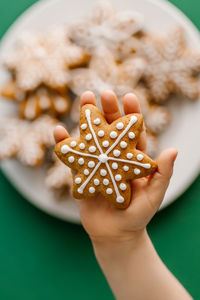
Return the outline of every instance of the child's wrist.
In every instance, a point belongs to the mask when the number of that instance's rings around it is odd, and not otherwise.
[[[139,231],[129,234],[131,235],[126,235],[118,237],[100,238],[93,238],[92,241],[93,247],[97,258],[100,262],[109,259],[116,259],[128,256],[133,255],[134,252],[137,251],[145,245],[149,239],[146,229],[146,228]]]

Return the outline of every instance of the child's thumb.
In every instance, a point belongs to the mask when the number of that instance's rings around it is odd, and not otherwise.
[[[155,197],[155,201],[154,199],[156,205],[160,205],[162,201],[167,188],[169,184],[170,179],[173,173],[173,171],[174,163],[178,153],[176,149],[172,148],[167,148],[169,149],[164,150],[159,156],[157,160],[158,168],[156,172],[154,174],[150,179],[150,184],[149,186]]]
[[[171,177],[172,176],[174,163],[178,153],[176,149],[172,148],[168,148],[161,153],[157,160],[158,165],[158,169],[157,172],[161,175],[160,179],[168,184]]]

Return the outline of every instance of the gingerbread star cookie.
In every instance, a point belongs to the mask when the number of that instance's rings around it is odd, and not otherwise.
[[[172,93],[176,93],[190,99],[196,99],[199,95],[199,82],[198,75],[200,71],[200,55],[188,48],[185,39],[185,33],[183,29],[178,27],[171,31],[164,39],[153,37],[148,37],[144,39],[141,51],[147,60],[147,65],[144,77],[151,92],[154,101],[158,103],[162,103],[167,100],[169,95]]]
[[[130,11],[115,11],[115,10],[110,3],[101,2],[96,5],[91,15],[73,22],[70,27],[69,32],[70,38],[78,45],[84,48],[87,52],[91,54],[98,53],[104,49],[109,49],[115,52],[119,47],[122,42],[127,40],[143,28],[143,19],[142,15],[137,12]]]
[[[43,84],[53,89],[59,90],[66,87],[70,79],[69,69],[81,65],[87,61],[88,57],[81,47],[78,46],[71,42],[68,36],[67,28],[60,27],[46,33],[38,35],[30,32],[24,32],[16,42],[15,49],[8,53],[4,60],[4,64],[8,70],[14,73],[17,85],[21,90],[26,91],[34,90],[42,84]]]
[[[143,125],[143,117],[139,114],[132,114],[122,117],[110,124],[109,125],[98,108],[92,105],[88,104],[82,107],[80,118],[80,137],[76,138],[70,137],[61,142],[56,145],[55,150],[57,156],[68,166],[77,172],[73,180],[73,196],[78,199],[97,196],[99,192],[109,201],[119,208],[123,209],[128,207],[131,197],[131,180],[152,174],[157,169],[157,164],[145,154],[135,148]]]

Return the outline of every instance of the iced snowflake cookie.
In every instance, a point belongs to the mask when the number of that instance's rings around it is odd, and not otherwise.
[[[26,98],[22,101],[20,103],[20,115],[24,118],[30,120],[36,119],[38,116],[44,113],[49,113],[55,116],[66,115],[69,111],[71,106],[71,102],[69,97],[67,93],[67,91],[58,92],[58,91],[43,87],[41,87],[35,91],[27,94]]]
[[[66,88],[60,91],[54,90],[49,88],[45,86],[41,86],[35,90],[30,92],[24,92],[17,86],[16,81],[12,80],[5,83],[1,90],[1,95],[5,98],[15,101],[19,108],[19,112],[21,117],[28,120],[32,120],[37,118],[42,114],[47,113],[55,116],[66,115],[69,111],[71,106],[71,102]]]
[[[96,5],[91,15],[74,22],[71,24],[69,32],[71,39],[77,44],[83,47],[88,53],[93,54],[99,52],[104,49],[109,49],[113,51],[118,50],[120,43],[127,40],[142,29],[143,25],[143,19],[142,15],[136,12],[130,11],[116,11],[109,2],[101,2]]]
[[[196,53],[187,46],[185,38],[185,31],[181,28],[177,28],[168,33],[167,37],[163,39],[156,37],[148,37],[144,39],[141,50],[148,63],[144,76],[153,98],[158,103],[162,103],[167,100],[168,96],[172,93],[176,93],[190,99],[196,99],[199,94],[199,82],[198,75],[200,72],[200,53]]]
[[[33,167],[39,166],[43,161],[45,157],[46,148],[53,146],[54,142],[53,134],[52,133],[55,126],[59,124],[59,121],[49,116],[42,116],[33,122],[29,122],[15,118],[10,117],[6,119],[2,119],[0,122],[0,160],[11,158],[16,158],[22,163],[28,166]]]
[[[68,166],[76,171],[76,175],[73,182],[73,196],[79,199],[85,197],[93,197],[100,193],[109,201],[119,208],[125,208],[129,205],[131,197],[131,189],[130,180],[146,176],[155,172],[157,166],[155,162],[142,152],[136,149],[137,140],[142,129],[143,119],[140,114],[132,114],[120,118],[109,125],[102,114],[97,107],[88,104],[82,107],[80,118],[80,138],[68,138],[56,145],[55,150],[58,157]]]
[[[16,42],[15,47],[4,59],[4,64],[7,68],[10,71],[15,75],[17,86],[24,91],[31,91],[43,84],[51,88],[61,90],[59,89],[65,87],[70,80],[69,69],[82,65],[83,63],[87,61],[88,57],[82,48],[72,43],[69,39],[67,29],[62,26],[44,34],[39,35],[28,32],[23,33]]]

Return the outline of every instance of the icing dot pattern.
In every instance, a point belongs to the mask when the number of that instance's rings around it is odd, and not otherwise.
[[[76,179],[75,177],[75,182],[76,184],[80,184],[82,181],[83,180],[79,177],[77,177]]]
[[[86,135],[86,140],[89,141],[92,139],[92,135],[90,133]]]
[[[114,162],[113,164],[112,162],[112,169],[116,170],[117,168],[118,170],[118,164]]]
[[[103,141],[102,145],[105,149],[106,148],[109,146],[109,141],[105,140],[107,141]]]
[[[103,184],[107,186],[109,184],[109,180],[108,179],[104,179],[103,182]]]
[[[89,152],[94,153],[96,151],[96,147],[94,146],[90,146],[89,148]]]
[[[99,179],[95,178],[97,179],[94,179],[94,185],[97,186],[101,183],[100,182]]]
[[[79,146],[80,149],[83,150],[85,149],[85,144],[84,143],[80,143]]]
[[[84,159],[83,158],[79,158],[78,161],[79,166],[80,165],[84,165]]]
[[[73,163],[75,160],[74,156],[69,156],[68,159],[69,163]]]
[[[151,168],[148,159],[146,164],[141,162],[144,158],[144,155],[140,154],[134,155],[134,146],[133,149],[133,153],[127,151],[128,145],[127,138],[130,140],[135,139],[135,133],[130,130],[132,125],[137,121],[137,118],[130,116],[129,122],[121,122],[116,123],[115,127],[109,134],[100,127],[104,125],[100,118],[91,119],[92,113],[89,109],[85,109],[85,118],[84,123],[80,125],[81,130],[87,130],[87,131],[84,137],[88,143],[75,141],[76,140],[71,141],[69,146],[64,144],[61,148],[62,155],[69,155],[67,159],[69,163],[77,162],[80,166],[86,164],[87,167],[82,171],[86,178],[79,176],[74,179],[76,185],[78,185],[76,188],[77,193],[83,194],[84,190],[88,191],[91,195],[102,190],[98,190],[100,185],[104,185],[104,193],[108,195],[112,195],[111,198],[115,197],[115,201],[120,204],[124,202],[126,198],[124,193],[127,189],[127,184],[121,181],[123,180],[121,171],[128,172],[129,170],[129,174],[134,174],[133,177],[139,175],[141,172],[138,166],[146,169]],[[97,178],[97,173],[101,176]],[[77,144],[78,142],[78,146],[76,149]]]
[[[112,131],[110,134],[110,138],[113,139],[115,139],[117,136],[118,135],[116,131]]]
[[[105,136],[104,135],[104,131],[103,130],[99,130],[98,132],[98,136],[101,137]]]
[[[134,174],[137,175],[139,175],[141,173],[140,169],[136,168],[134,170]]]
[[[118,130],[122,130],[124,128],[124,124],[122,122],[118,122],[120,123],[117,123],[116,127]]]
[[[75,147],[77,145],[76,141],[73,141],[70,143],[71,147]]]
[[[89,169],[90,168],[94,168],[95,164],[95,162],[93,161],[89,161],[88,164]]]
[[[93,122],[95,125],[99,125],[101,123],[100,118],[96,118]]]
[[[84,170],[84,175],[87,175],[85,176],[89,175],[89,170],[87,169]]]
[[[82,131],[83,130],[86,130],[87,126],[86,122],[85,124],[84,122],[81,126]]]
[[[101,169],[100,172],[101,177],[102,176],[106,176],[107,174],[107,173],[106,169]]]
[[[93,193],[91,194],[95,193],[95,188],[94,187],[90,187],[89,189],[89,193]]]

